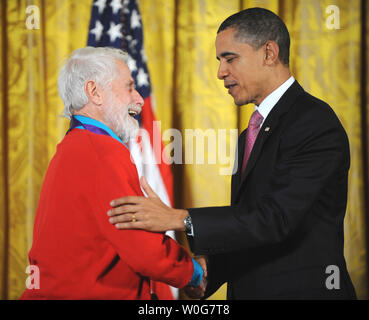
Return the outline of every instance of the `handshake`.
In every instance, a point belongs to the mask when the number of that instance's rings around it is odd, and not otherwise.
[[[204,295],[206,290],[207,282],[207,257],[205,256],[197,256],[194,258],[199,264],[203,270],[203,276],[202,280],[199,285],[200,286],[193,287],[195,286],[188,286],[184,287],[184,290],[187,296],[192,299],[201,299]]]

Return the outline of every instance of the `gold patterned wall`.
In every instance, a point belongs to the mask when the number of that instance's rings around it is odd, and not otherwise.
[[[367,285],[365,201],[368,197],[368,162],[364,155],[368,146],[363,145],[363,136],[369,136],[363,129],[362,123],[369,127],[369,105],[363,106],[363,90],[369,93],[369,82],[361,81],[361,76],[368,77],[362,63],[362,13],[360,0],[336,0],[335,5],[340,9],[340,29],[328,29],[326,8],[331,1],[277,0],[261,1],[255,0],[139,0],[144,28],[144,37],[157,118],[162,121],[162,131],[177,127],[184,137],[185,129],[226,129],[228,134],[231,129],[244,130],[252,112],[253,106],[236,107],[220,81],[216,79],[217,65],[214,43],[218,26],[229,15],[247,7],[260,6],[273,10],[283,18],[291,34],[291,72],[307,91],[329,103],[341,119],[350,139],[352,160],[349,181],[349,197],[345,228],[345,253],[349,270],[359,297],[368,298]],[[4,299],[17,299],[23,291],[26,277],[27,254],[31,244],[33,221],[43,177],[56,145],[65,133],[67,122],[59,116],[62,110],[62,104],[57,92],[56,81],[59,67],[64,58],[76,48],[86,45],[90,11],[92,0],[47,0],[41,1],[9,0],[1,2],[0,11],[1,18],[0,113],[1,124],[0,141],[0,297]],[[219,170],[225,165],[207,163],[203,164],[174,164],[177,206],[187,207],[229,204],[230,199],[230,175],[221,175]],[[40,29],[28,30],[25,24],[27,15],[24,11],[32,3],[40,8]],[[224,286],[212,298],[225,299],[226,290]],[[205,160],[217,155],[207,152]],[[227,136],[227,147],[232,139]],[[368,87],[362,88],[364,82]]]
[[[33,222],[43,178],[50,160],[55,151],[57,142],[61,140],[67,128],[67,122],[59,116],[62,111],[62,103],[57,93],[56,80],[60,64],[72,50],[85,45],[88,31],[91,1],[63,1],[59,0],[39,1],[1,1],[1,53],[2,57],[1,72],[1,92],[2,102],[1,115],[2,132],[0,144],[2,148],[0,161],[2,166],[0,171],[1,183],[0,200],[1,198],[0,215],[1,227],[0,242],[1,298],[17,299],[24,290],[26,275],[25,270],[28,264],[28,252],[32,243]],[[39,7],[40,17],[40,29],[28,29],[26,25],[26,8],[31,4]]]
[[[348,206],[345,221],[345,254],[352,279],[359,296],[367,296],[366,255],[365,204],[364,183],[369,182],[364,180],[363,163],[363,149],[362,140],[363,134],[361,124],[362,111],[360,79],[362,70],[361,61],[361,20],[360,1],[335,1],[340,11],[340,29],[331,30],[326,27],[326,20],[328,16],[324,10],[333,3],[329,1],[298,1],[289,0],[284,2],[284,8],[289,8],[293,10],[286,10],[286,15],[281,14],[288,25],[291,35],[292,69],[293,73],[307,91],[330,104],[340,119],[349,136],[351,157],[351,166],[349,180]],[[310,5],[315,2],[316,6]]]

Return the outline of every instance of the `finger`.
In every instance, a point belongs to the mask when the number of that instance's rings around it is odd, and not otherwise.
[[[199,286],[199,289],[202,290],[200,291],[204,293],[206,289],[205,285],[206,284],[202,281]]]
[[[204,296],[204,292],[197,287],[196,287],[189,286],[185,287],[185,292],[188,297],[192,299],[199,299],[203,297]]]
[[[116,228],[121,230],[132,229],[142,229],[144,228],[143,224],[139,221],[133,222],[130,220],[131,222],[118,223],[116,224],[115,225]]]
[[[141,202],[143,201],[141,200],[146,199],[143,197],[135,196],[128,196],[124,197],[112,200],[110,203],[110,204],[112,207],[116,207],[121,205],[130,204],[137,204]]]
[[[201,264],[198,260],[198,262],[203,270],[203,277],[205,277],[206,279],[207,275],[207,268],[206,264],[202,263]]]
[[[206,256],[196,256],[195,259],[200,265],[202,268],[204,272],[204,276],[206,279],[207,275],[207,265]]]
[[[124,215],[128,213],[136,213],[138,210],[139,209],[137,205],[126,204],[109,210],[107,214],[110,216]]]
[[[196,295],[196,291],[195,287],[189,286],[187,286],[183,289],[185,289],[185,292],[188,297],[192,298]]]
[[[130,213],[128,214],[124,214],[116,216],[109,218],[109,222],[112,224],[122,223],[129,222],[136,222],[131,220],[133,220],[133,216],[137,223],[138,220],[139,222],[139,214],[135,213],[135,214]]]
[[[157,194],[155,193],[147,182],[146,178],[143,175],[140,180],[141,185],[143,189],[148,196],[148,197],[155,198],[159,198]]]

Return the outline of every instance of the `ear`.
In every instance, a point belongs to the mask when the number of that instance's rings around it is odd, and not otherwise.
[[[265,56],[265,64],[269,66],[273,65],[274,64],[278,61],[279,52],[279,48],[278,44],[274,41],[267,41],[265,45],[264,44]]]
[[[101,105],[103,101],[103,92],[101,86],[99,86],[96,82],[92,80],[88,80],[85,84],[85,87],[84,87],[86,95],[87,95],[88,99],[96,105]]]

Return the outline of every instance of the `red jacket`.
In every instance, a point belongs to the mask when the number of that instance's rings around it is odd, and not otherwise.
[[[107,213],[110,201],[119,197],[133,195],[142,195],[136,168],[130,157],[129,150],[112,137],[92,133],[86,130],[73,129],[57,147],[57,152],[51,161],[43,184],[34,226],[33,244],[29,254],[30,265],[37,265],[40,271],[40,289],[26,289],[20,299],[150,299],[149,279],[164,282],[175,287],[183,287],[190,281],[193,271],[193,263],[186,249],[164,234],[135,230],[119,230],[113,225],[109,223]],[[158,293],[159,299],[171,297]]]

